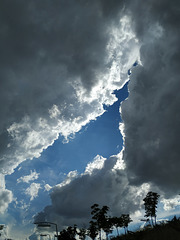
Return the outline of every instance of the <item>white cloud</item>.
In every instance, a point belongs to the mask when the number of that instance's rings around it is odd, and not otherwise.
[[[0,189],[5,189],[5,176],[2,174],[0,174]]]
[[[57,105],[54,104],[51,109],[49,109],[50,118],[57,118],[60,114],[60,112]]]
[[[115,171],[119,169],[120,170],[124,170],[126,167],[126,165],[123,159],[123,153],[124,149],[123,147],[120,153],[116,155],[117,159],[117,161],[113,168],[114,172]]]
[[[4,213],[6,209],[7,209],[9,204],[13,201],[13,195],[11,191],[6,189],[0,189],[0,213]]]
[[[62,187],[69,184],[70,182],[78,177],[78,173],[77,170],[73,170],[75,171],[70,171],[67,175],[65,179],[62,183],[56,185],[56,186],[61,187]]]
[[[97,155],[92,162],[88,163],[85,170],[85,175],[86,173],[90,175],[95,171],[103,168],[104,164],[104,162],[106,159],[99,155]]]
[[[52,188],[49,184],[45,184],[44,188],[45,188],[46,191],[50,191]]]
[[[1,214],[5,212],[8,207],[8,206],[13,200],[13,196],[12,191],[5,189],[5,176],[1,174],[0,175],[0,212]]]
[[[17,183],[23,182],[28,183],[31,181],[33,181],[39,178],[39,173],[38,173],[34,170],[33,172],[32,169],[30,175],[23,176],[18,179],[17,178]]]
[[[30,185],[31,186],[27,188],[25,192],[26,194],[30,196],[30,199],[31,201],[38,196],[39,188],[40,190],[41,186],[39,183],[33,183]]]
[[[165,211],[167,211],[175,209],[176,206],[177,208],[180,204],[180,196],[177,196],[173,198],[165,199],[165,198],[160,201],[165,205],[163,206]]]

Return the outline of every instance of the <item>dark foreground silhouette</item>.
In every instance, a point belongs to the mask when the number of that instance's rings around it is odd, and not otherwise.
[[[142,230],[137,231],[135,232],[131,232],[125,235],[123,235],[116,237],[111,238],[111,240],[180,240],[180,218],[176,218],[176,215],[172,220],[167,222],[168,223],[163,223],[156,225],[153,227],[146,227]]]
[[[89,223],[89,228],[80,228],[76,225],[67,227],[58,234],[57,224],[51,223],[56,225],[56,236],[58,240],[76,240],[77,234],[81,240],[85,240],[87,235],[93,240],[97,239],[102,240],[104,239],[104,233],[107,240],[111,239],[112,240],[180,240],[180,219],[175,216],[171,221],[163,222],[157,224],[156,220],[157,206],[160,195],[154,192],[150,191],[143,200],[145,209],[145,219],[141,219],[141,221],[145,221],[149,225],[140,230],[135,231],[137,232],[132,232],[128,230],[128,226],[132,221],[129,214],[122,214],[118,217],[114,216],[113,217],[108,215],[109,207],[107,206],[98,207],[100,206],[96,203],[91,206],[91,211],[92,219]],[[112,237],[112,233],[116,229],[118,237]],[[124,235],[119,235],[119,229],[124,229]]]

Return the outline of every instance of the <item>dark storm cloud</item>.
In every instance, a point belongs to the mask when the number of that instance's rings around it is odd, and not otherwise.
[[[180,107],[180,94],[179,96],[180,83],[179,78],[180,74],[180,70],[179,66],[180,62],[180,3],[177,1],[141,1],[141,5],[138,1],[133,1],[132,6],[132,16],[133,22],[137,36],[142,45],[140,50],[142,65],[133,70],[129,87],[130,92],[129,97],[122,105],[122,117],[125,124],[125,144],[124,159],[127,165],[127,169],[130,180],[134,183],[152,182],[165,191],[168,196],[179,193],[179,188],[180,176],[179,172],[180,164],[179,158],[180,154],[179,141],[179,137],[180,127],[179,123],[180,115],[179,111]]]
[[[75,179],[68,184],[63,186],[56,187],[51,194],[52,205],[47,207],[38,217],[41,219],[46,218],[59,220],[64,224],[74,224],[74,222],[81,223],[87,217],[88,207],[95,202],[109,205],[113,212],[129,211],[132,212],[136,211],[140,205],[136,204],[149,189],[146,183],[150,183],[151,189],[156,191],[169,197],[177,193],[179,189],[179,166],[180,168],[179,159],[180,154],[178,141],[179,139],[179,122],[180,116],[179,112],[180,98],[178,93],[180,85],[179,76],[180,72],[179,63],[180,54],[179,45],[180,4],[175,1],[129,1],[126,10],[127,15],[131,18],[130,24],[133,28],[136,36],[141,46],[140,51],[140,60],[138,66],[133,69],[129,84],[129,98],[121,105],[121,111],[124,124],[124,130],[125,146],[123,158],[126,164],[126,169],[122,170],[112,171],[113,166],[112,162],[116,157],[110,158],[101,170],[92,175],[83,175]],[[140,192],[138,195],[138,186]]]
[[[127,80],[127,70],[138,57],[138,45],[126,19],[120,20],[123,10],[123,1],[69,1],[53,1],[48,0],[38,1],[24,1],[20,0],[14,1],[8,0],[0,3],[0,75],[1,86],[0,91],[0,108],[1,114],[0,127],[1,159],[0,157],[1,172],[5,174],[12,173],[13,169],[22,161],[40,156],[41,152],[54,142],[60,133],[65,137],[80,130],[82,126],[104,113],[103,104],[112,104],[117,98],[112,94],[113,90],[120,88]],[[132,45],[132,53],[126,50]],[[125,43],[123,48],[121,43]]]
[[[169,196],[178,192],[180,179],[179,170],[180,166],[179,159],[180,154],[179,141],[180,97],[179,93],[180,83],[179,79],[180,41],[180,3],[176,1],[109,1],[48,1],[1,1],[0,6],[0,78],[1,82],[0,95],[0,140],[1,146],[0,171],[6,174],[12,172],[14,167],[26,159],[36,157],[57,139],[59,134],[67,136],[80,130],[82,126],[103,113],[103,104],[112,104],[116,99],[112,94],[113,90],[120,88],[127,80],[127,71],[138,58],[140,45],[140,60],[137,67],[133,69],[129,85],[130,96],[122,105],[121,111],[124,124],[125,143],[124,158],[126,165],[126,170],[111,171],[117,157],[111,157],[105,164],[103,168],[92,174],[87,174],[78,176],[68,184],[54,188],[51,194],[52,205],[46,208],[42,214],[50,220],[59,219],[64,224],[82,223],[86,218],[90,205],[96,202],[110,206],[113,212],[122,211],[135,212],[139,207],[139,194],[136,199],[137,188],[131,184],[139,186],[144,183],[149,182],[162,190]],[[132,203],[132,199],[138,200]]]
[[[57,185],[50,194],[52,202],[52,205],[45,208],[43,212],[40,213],[36,216],[35,221],[56,221],[59,225],[59,227],[70,225],[72,225],[75,223],[80,225],[87,224],[91,217],[90,215],[91,209],[90,207],[95,203],[97,203],[101,206],[106,205],[110,207],[111,213],[114,216],[118,214],[125,213],[133,213],[140,208],[141,204],[142,196],[144,196],[144,190],[147,190],[146,186],[142,186],[138,188],[130,186],[125,171],[121,169],[112,170],[117,162],[118,158],[117,156],[113,156],[108,159],[97,159],[96,157],[93,167],[87,167],[85,173],[81,175],[78,175],[71,179],[69,183]],[[101,160],[103,164],[101,169],[96,168]]]
[[[69,80],[71,76],[76,77],[81,77],[84,86],[90,88],[96,81],[93,71],[101,67],[104,63],[99,61],[99,55],[104,59],[104,49],[107,43],[107,39],[105,36],[106,31],[101,18],[92,4],[89,7],[86,2],[80,5],[76,4],[72,5],[66,1],[57,1],[53,3],[50,1],[30,1],[25,3],[24,1],[1,1],[1,17],[0,21],[1,25],[1,76],[1,99],[2,109],[1,128],[7,125],[7,119],[11,123],[14,121],[20,121],[25,113],[33,115],[46,114],[46,109],[52,107],[52,103],[59,102],[66,92],[68,87],[63,83]],[[94,19],[94,24],[88,25],[89,21]],[[91,46],[95,55],[88,53],[92,52]]]

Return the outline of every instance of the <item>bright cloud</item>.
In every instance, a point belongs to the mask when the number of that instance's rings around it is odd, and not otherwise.
[[[176,197],[168,199],[162,199],[161,201],[164,205],[164,210],[167,211],[175,209],[175,207],[179,206],[180,204],[180,196],[176,196]]]
[[[33,183],[30,185],[31,186],[27,188],[25,192],[26,194],[30,196],[30,201],[31,201],[38,196],[39,188],[40,190],[41,186],[39,183]]]
[[[86,166],[85,173],[90,174],[92,174],[95,170],[102,169],[104,165],[105,158],[104,158],[101,156],[97,155],[92,162],[91,162]]]
[[[5,211],[8,207],[8,206],[13,200],[13,195],[12,191],[5,189],[5,176],[1,174],[0,175],[0,212],[1,214],[5,212]]]
[[[78,177],[78,173],[76,169],[75,171],[70,171],[67,175],[65,180],[61,183],[56,186],[62,187],[69,184],[72,180]]]
[[[45,184],[44,188],[45,188],[46,191],[50,191],[52,188],[49,184]]]
[[[35,171],[32,171],[32,169],[30,175],[23,176],[18,179],[17,178],[17,183],[23,182],[28,183],[31,181],[33,181],[37,179],[38,179],[39,175],[40,174]]]
[[[0,189],[5,189],[5,176],[2,174],[0,174]]]
[[[6,209],[7,209],[9,204],[13,201],[13,196],[12,192],[6,189],[0,189],[0,213],[4,213]]]

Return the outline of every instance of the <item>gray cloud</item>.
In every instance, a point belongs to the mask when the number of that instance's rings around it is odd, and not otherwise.
[[[4,213],[7,208],[8,208],[9,203],[11,203],[13,199],[13,195],[12,192],[6,189],[5,188],[5,179],[3,175],[1,173],[0,176],[0,213]]]
[[[110,158],[105,164],[103,168],[92,175],[83,175],[76,178],[67,185],[55,188],[51,194],[52,205],[45,208],[37,217],[40,219],[46,218],[55,219],[63,224],[68,224],[81,223],[87,219],[87,213],[91,204],[95,202],[106,204],[112,208],[112,212],[130,211],[131,212],[136,211],[140,206],[139,204],[142,199],[143,189],[147,191],[146,183],[151,183],[151,188],[168,197],[178,193],[179,187],[179,158],[180,154],[179,149],[179,109],[180,105],[179,88],[179,39],[179,11],[180,7],[178,1],[151,1],[151,3],[143,1],[134,1],[129,3],[128,9],[127,13],[131,16],[131,22],[140,46],[140,58],[139,65],[133,69],[129,85],[129,98],[121,105],[121,112],[124,124],[124,132],[125,146],[123,157],[126,164],[126,169],[113,172],[112,169],[116,157]],[[137,194],[138,187],[142,190],[141,194]],[[136,196],[138,204],[136,204]]]
[[[124,18],[123,3],[103,1],[49,1],[30,1],[26,2],[20,1],[1,1],[0,6],[0,29],[1,40],[0,45],[1,57],[0,62],[1,66],[0,77],[1,81],[0,106],[1,115],[0,124],[0,134],[1,150],[0,167],[2,174],[10,174],[17,165],[25,160],[40,156],[41,152],[54,142],[61,133],[65,138],[81,129],[81,127],[104,112],[103,104],[112,104],[117,98],[112,94],[113,90],[121,88],[128,79],[127,71],[138,57],[139,51],[139,45],[131,29],[128,17]],[[127,51],[130,45],[132,50]]]
[[[6,189],[1,189],[0,187],[0,213],[4,213],[4,212],[8,207],[8,205],[12,202],[13,198],[12,192]]]
[[[134,1],[132,5],[133,11],[131,12],[135,30],[138,38],[142,45],[140,50],[142,65],[134,69],[131,76],[131,80],[129,84],[129,97],[122,105],[122,117],[125,124],[125,144],[124,159],[127,165],[127,169],[130,181],[134,183],[140,184],[144,182],[152,182],[162,189],[168,195],[178,194],[180,177],[179,172],[180,165],[179,158],[180,154],[179,145],[179,122],[180,116],[179,112],[180,104],[179,90],[180,86],[179,76],[180,72],[179,66],[180,58],[180,51],[179,47],[180,35],[179,29],[180,17],[179,12],[180,6],[178,1],[151,1],[150,5],[145,2]]]
[[[42,216],[61,220],[63,224],[85,221],[90,205],[96,202],[109,205],[113,211],[134,211],[139,208],[138,195],[137,204],[131,200],[135,198],[137,188],[131,184],[139,186],[147,181],[154,184],[169,195],[177,194],[179,179],[179,148],[178,144],[179,136],[179,78],[179,40],[180,7],[178,1],[126,1],[126,6],[120,1],[53,1],[30,1],[26,2],[20,1],[0,1],[0,34],[1,38],[0,47],[1,54],[0,61],[1,66],[0,75],[1,82],[0,97],[0,109],[1,113],[0,126],[0,171],[4,174],[12,173],[14,168],[22,161],[40,156],[41,152],[54,142],[61,133],[65,138],[81,129],[81,127],[104,112],[103,104],[112,104],[116,99],[112,91],[121,88],[128,79],[127,71],[139,57],[140,50],[141,64],[132,71],[131,80],[129,84],[130,97],[122,104],[121,112],[124,123],[125,144],[124,157],[126,165],[126,170],[117,170],[113,173],[112,169],[116,161],[116,157],[111,157],[105,164],[103,168],[98,170],[93,175],[87,174],[78,176],[65,185],[56,187],[51,193],[52,205],[48,207],[38,217]]]
[[[74,172],[69,174],[69,178],[65,182],[54,187],[50,195],[52,201],[52,205],[45,208],[43,212],[41,212],[36,216],[35,221],[56,221],[61,229],[64,226],[76,224],[80,225],[87,224],[90,219],[90,207],[95,203],[109,206],[111,210],[111,214],[117,216],[117,214],[126,213],[133,213],[141,207],[142,199],[149,187],[145,184],[137,188],[129,185],[128,179],[126,173],[123,169],[113,169],[119,159],[119,156],[113,156],[108,159],[105,159],[100,157],[95,158],[94,162],[88,165],[84,173],[80,175],[76,175]]]

